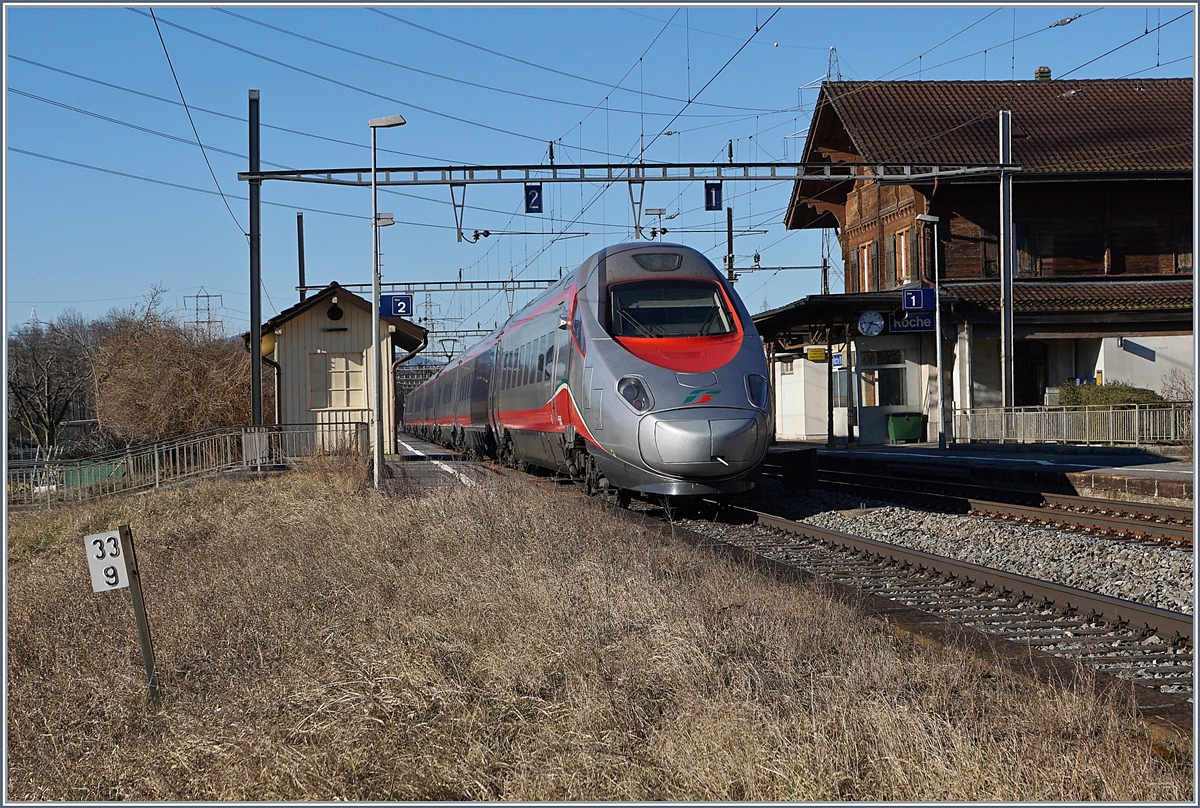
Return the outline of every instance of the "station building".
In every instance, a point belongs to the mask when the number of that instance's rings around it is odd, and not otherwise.
[[[1173,372],[1189,379],[1193,370],[1193,84],[1192,79],[1052,80],[1046,67],[1033,80],[992,82],[827,82],[822,85],[802,161],[927,166],[998,163],[999,111],[1012,111],[1014,179],[1014,406],[1054,405],[1056,388],[1068,378],[1092,384],[1118,380],[1159,391]],[[924,416],[924,439],[937,440],[936,353],[931,312],[904,312],[902,291],[932,285],[935,262],[941,279],[943,378],[948,431],[953,410],[1001,406],[999,192],[997,176],[943,178],[903,184],[868,175],[854,180],[797,180],[785,218],[788,229],[834,228],[842,252],[845,294],[811,296],[755,317],[772,359],[779,438],[887,443],[889,416],[899,413]]]
[[[277,423],[297,425],[329,426],[331,434],[338,425],[371,422],[375,386],[371,302],[333,283],[262,323],[262,354],[276,374]],[[397,367],[426,347],[427,329],[401,317],[382,316],[378,320],[381,350],[385,359],[383,387],[384,447],[394,452],[398,420],[395,378]]]

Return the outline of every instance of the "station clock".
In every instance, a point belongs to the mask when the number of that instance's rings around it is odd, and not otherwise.
[[[884,317],[877,311],[869,310],[862,313],[858,321],[858,330],[862,335],[870,337],[879,335],[882,331],[884,326]]]

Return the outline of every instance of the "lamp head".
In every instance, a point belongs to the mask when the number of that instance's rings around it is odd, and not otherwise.
[[[941,219],[939,217],[927,214],[917,214],[914,218],[918,221],[934,223],[938,223]]]
[[[379,128],[389,128],[406,124],[405,119],[400,115],[393,115],[369,120],[369,126],[374,129]]]

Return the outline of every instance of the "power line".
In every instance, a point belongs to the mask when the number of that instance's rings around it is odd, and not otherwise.
[[[56,157],[11,146],[6,146],[8,151],[103,173],[184,190],[211,195],[221,195],[215,191],[114,170]],[[284,208],[369,221],[370,216],[271,202],[263,200],[261,204]],[[397,220],[397,224],[439,229],[454,230],[453,226]],[[248,197],[225,195],[240,201],[248,201]]]
[[[591,84],[607,87],[608,85],[604,82],[541,65],[463,40],[433,29],[423,26],[374,8],[367,10],[430,34],[498,57],[534,68]],[[758,109],[710,103],[705,102],[703,106],[734,110],[739,112],[766,113],[771,111]],[[673,102],[683,102],[685,99],[651,93],[643,93],[647,96]],[[617,87],[625,92],[638,93],[639,91]]]
[[[162,23],[200,38],[277,66],[350,90],[439,117],[502,134],[539,143],[546,143],[549,139],[530,135],[445,113],[407,101],[379,93],[312,71],[297,66],[233,44],[169,21],[164,19]],[[142,16],[150,16],[135,7],[127,9]]]
[[[97,113],[40,96],[9,86],[8,91],[14,94],[79,114],[129,128],[159,137],[192,146],[199,146],[218,153],[243,159],[248,159],[246,155],[184,138]],[[292,167],[267,161],[262,161],[263,163],[283,169],[287,169]]]
[[[11,87],[7,89],[14,94],[117,125],[191,146],[197,145],[196,141],[184,138],[90,111],[29,93],[17,88]],[[448,206],[453,203],[443,200],[431,198],[390,188],[380,189],[387,193],[437,205]],[[206,144],[208,150],[245,160],[247,155]],[[470,206],[470,210],[503,215],[510,212],[477,206]],[[291,166],[263,160],[263,164],[287,170],[295,170]],[[600,222],[580,222],[590,226],[604,226]]]
[[[236,216],[233,212],[217,179],[195,125],[171,59],[152,7],[150,7],[150,15],[159,38],[173,78],[189,121],[196,138],[196,144],[200,148],[202,155],[224,204],[242,235],[249,238],[249,235],[238,221]]]
[[[342,46],[245,16],[224,8],[214,8],[213,10],[270,30],[343,53],[400,69],[470,87],[536,101],[586,109],[588,104],[501,88],[422,69]],[[701,114],[686,117],[715,118],[729,118],[732,114]],[[615,109],[611,111],[627,114],[638,114],[637,110]],[[665,117],[671,113],[656,113],[652,112],[647,114]]]
[[[918,61],[936,49],[956,38],[1000,11],[1000,8],[996,8],[979,19],[928,49],[917,56],[898,66],[880,76],[878,80],[883,80],[891,73],[901,69],[914,61]]]
[[[781,10],[777,7],[773,13],[760,26],[756,26],[755,31],[743,44],[694,96],[686,102],[684,106],[651,141],[650,146],[669,129],[672,123],[682,114],[683,110],[692,104],[698,96],[702,94],[724,71],[732,62],[750,43],[753,39]]]
[[[183,105],[178,101],[69,71],[8,53],[8,58],[27,64],[84,81],[153,100],[178,106]],[[264,123],[259,123],[262,128],[278,131],[360,149],[370,149],[369,144],[343,140],[317,134]],[[450,163],[463,162],[448,158],[405,152],[381,147],[376,150],[381,153],[388,153],[425,160]],[[248,118],[245,117],[199,107],[193,104],[190,109],[245,124]]]
[[[794,45],[783,43],[777,43],[770,45],[763,43],[765,47],[776,47],[801,50],[811,50],[824,51],[826,48],[819,46],[808,46]],[[690,26],[690,20],[687,25],[689,30],[710,36],[728,39],[739,40],[742,38],[731,35],[715,32]],[[628,8],[621,8],[617,10],[630,14],[659,22],[659,19],[648,14],[641,13]]]
[[[1149,35],[1160,30],[1164,27],[1173,23],[1191,14],[1191,9],[1166,23],[1163,23],[1144,33],[1136,36],[1122,44],[1098,56],[1059,76],[1058,78],[1062,79],[1071,74]]]

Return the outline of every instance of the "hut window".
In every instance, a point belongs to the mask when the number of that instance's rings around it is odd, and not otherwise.
[[[362,353],[315,353],[309,355],[309,393],[310,409],[344,409],[365,407],[364,372],[364,362]]]

